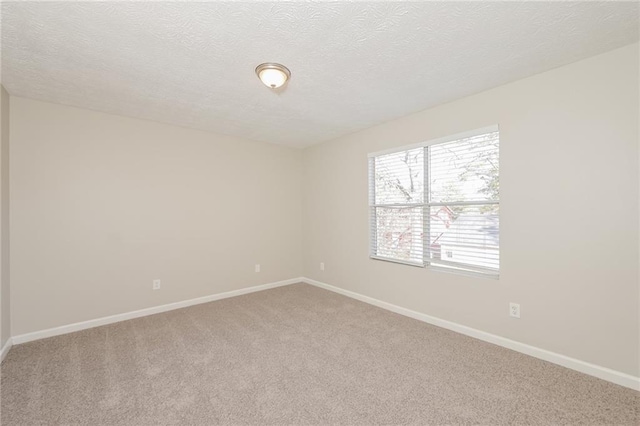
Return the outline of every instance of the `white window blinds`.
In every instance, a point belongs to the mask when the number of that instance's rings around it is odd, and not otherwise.
[[[462,271],[470,271],[495,276],[499,274],[499,134],[497,126],[388,153],[370,154],[369,159],[369,193],[371,238],[370,255],[374,258],[421,266],[428,265]]]

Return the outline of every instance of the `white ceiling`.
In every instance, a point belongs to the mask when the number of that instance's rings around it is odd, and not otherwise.
[[[216,132],[245,138],[302,147],[333,138],[612,49],[638,40],[638,2],[591,2],[343,2],[325,3],[219,2],[215,3],[61,2],[2,3],[2,81],[10,94]],[[281,62],[292,70],[292,81],[278,94],[264,87],[253,73],[256,65],[269,61]]]

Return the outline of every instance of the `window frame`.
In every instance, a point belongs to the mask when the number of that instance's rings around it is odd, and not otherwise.
[[[426,211],[435,206],[465,206],[500,205],[500,200],[482,200],[439,202],[431,202],[430,174],[429,159],[430,153],[428,148],[431,146],[487,134],[498,132],[498,139],[500,130],[497,124],[422,142],[374,152],[368,154],[369,219],[370,223],[369,236],[369,259],[378,260],[458,274],[476,276],[487,278],[499,279],[500,271],[500,265],[495,269],[440,259],[435,262],[431,259],[431,251],[430,218]],[[412,150],[417,148],[424,148],[423,159],[423,198],[422,203],[375,203],[375,157]],[[422,208],[423,214],[422,261],[417,262],[381,256],[374,253],[377,248],[377,223],[376,208]],[[498,246],[498,254],[500,251],[500,246]]]

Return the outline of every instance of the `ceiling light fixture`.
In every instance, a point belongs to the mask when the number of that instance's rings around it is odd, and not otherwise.
[[[278,63],[264,63],[257,66],[255,72],[262,82],[268,87],[272,89],[276,89],[284,85],[290,78],[291,74],[288,68]]]

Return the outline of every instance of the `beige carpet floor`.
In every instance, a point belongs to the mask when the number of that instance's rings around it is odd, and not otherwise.
[[[306,284],[296,284],[20,345],[11,350],[1,367],[1,418],[3,426],[53,424],[96,425],[234,424],[288,425],[459,424],[619,424],[638,425],[640,413],[640,393],[533,358],[388,312]]]

